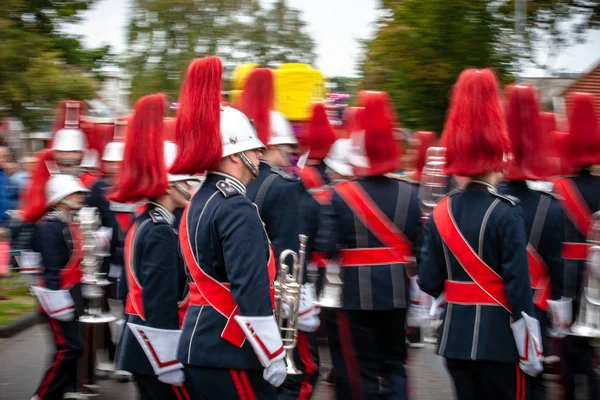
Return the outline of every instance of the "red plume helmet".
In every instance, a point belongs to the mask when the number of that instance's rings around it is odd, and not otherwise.
[[[421,174],[426,162],[426,156],[427,150],[434,145],[437,138],[435,132],[429,131],[418,131],[416,134],[419,139],[419,144],[417,150],[416,160],[415,162],[416,174],[415,179],[420,181]]]
[[[81,119],[81,115],[87,114],[87,107],[85,103],[81,101],[66,100],[60,102],[55,112],[55,118],[54,122],[52,126],[52,133],[53,137],[57,131],[66,127],[71,122],[75,122],[75,121],[67,121],[67,119],[76,118],[76,123],[79,125]],[[67,105],[70,105],[72,103],[78,103],[79,107],[77,108],[78,112],[77,115],[67,115]]]
[[[325,106],[321,103],[315,103],[313,107],[311,119],[308,126],[307,137],[307,143],[309,150],[308,159],[323,160],[327,155],[331,147],[335,141],[336,137],[327,117]]]
[[[567,150],[569,143],[569,133],[560,131],[552,131],[550,134],[553,150],[553,154],[556,161],[552,172],[558,176],[563,176],[571,174],[571,167],[569,158],[567,156],[568,152]]]
[[[274,81],[273,72],[267,68],[255,68],[249,75],[245,83],[243,91],[239,100],[235,107],[241,111],[252,121],[260,141],[266,145],[269,143],[270,133],[270,112],[274,107],[275,96],[274,95]]]
[[[541,112],[540,115],[541,122],[543,135],[548,139],[549,139],[552,132],[557,130],[556,114],[548,112]]]
[[[512,158],[509,163],[507,179],[512,180],[537,180],[545,178],[549,174],[548,155],[548,141],[543,131],[539,107],[535,90],[532,85],[512,84],[507,87],[506,94],[506,105],[505,112],[508,136],[511,142]]]
[[[362,121],[358,121],[360,125],[364,125],[364,139],[365,153],[369,162],[368,175],[378,175],[394,171],[398,169],[399,161],[399,153],[393,130],[396,119],[391,108],[391,102],[387,93],[376,91],[361,91],[358,96],[358,104],[364,108],[362,116]]]
[[[47,209],[46,202],[46,185],[51,175],[49,168],[54,164],[53,151],[50,149],[44,149],[37,153],[38,161],[32,172],[28,187],[24,190],[20,200],[23,219],[27,222],[37,222],[43,216]]]
[[[600,134],[598,118],[595,112],[594,103],[595,98],[591,93],[568,93],[569,99],[568,103],[572,104],[569,115],[569,139],[567,148],[568,152],[567,155],[571,167],[578,168],[584,167],[596,164],[600,164]]]
[[[510,150],[510,142],[506,133],[504,117],[499,98],[497,78],[491,69],[466,69],[460,75],[453,89],[452,97],[443,134],[443,141],[446,148],[446,171],[447,175],[468,176],[474,176],[490,172],[501,171],[505,168],[505,160]]]
[[[216,169],[221,161],[223,150],[220,128],[222,64],[220,59],[216,55],[193,60],[188,68],[182,88],[179,100],[179,107],[177,113],[176,142],[178,149],[178,155],[170,170],[174,174],[194,174]]]
[[[111,196],[111,200],[122,203],[139,201],[145,199],[155,198],[167,193],[168,181],[164,157],[164,132],[163,119],[165,111],[165,96],[161,94],[152,94],[140,98],[135,104],[133,117],[129,122],[122,166],[119,176],[118,191]]]

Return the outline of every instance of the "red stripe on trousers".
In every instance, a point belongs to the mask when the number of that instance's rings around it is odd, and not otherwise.
[[[49,324],[51,329],[55,337],[57,345],[57,349],[55,359],[48,370],[37,392],[37,396],[43,399],[48,389],[50,384],[56,376],[61,363],[67,350],[66,347],[64,337],[60,331],[59,321],[49,318]]]
[[[352,399],[362,399],[362,389],[359,364],[355,354],[350,328],[348,312],[339,310],[337,313],[337,321],[341,347],[348,376],[352,392]]]
[[[254,390],[247,375],[246,371],[242,370],[239,371],[239,372],[242,383],[242,384],[245,388],[246,395],[248,400],[257,400],[257,398],[254,392]]]
[[[314,361],[307,335],[302,332],[298,332],[297,341],[297,346],[302,364],[304,365],[304,378],[301,382],[301,389],[297,400],[307,400],[312,396],[314,389],[311,384],[311,382],[315,375],[318,371],[318,367]]]
[[[176,395],[178,400],[190,400],[190,397],[188,393],[186,388],[183,386],[177,386],[171,385]]]
[[[240,399],[241,400],[246,400],[246,398],[243,386],[237,370],[231,368],[230,372],[236,391],[237,392]]]
[[[173,385],[171,385],[172,388],[174,392],[177,399],[178,400],[183,400],[182,396],[181,395],[178,390],[178,387]]]

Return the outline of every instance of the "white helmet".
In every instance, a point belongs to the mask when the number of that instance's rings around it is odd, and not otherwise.
[[[174,142],[166,141],[164,143],[164,152],[165,164],[167,171],[175,161],[177,154],[177,146]],[[193,175],[177,174],[178,175],[168,174],[168,182],[194,181],[200,181],[201,179]]]
[[[283,114],[275,111],[270,111],[270,134],[269,145],[297,145],[298,141],[294,134],[290,123]]]
[[[324,163],[331,169],[337,173],[344,176],[352,176],[353,174],[352,166],[349,161],[348,158],[351,146],[351,139],[338,139],[333,144],[327,156],[324,160]]]
[[[99,166],[98,161],[98,153],[96,150],[92,149],[87,149],[84,153],[80,166],[82,168],[94,169],[98,167]]]
[[[264,149],[265,145],[258,139],[255,130],[247,117],[241,112],[233,108],[227,106],[221,108],[221,112],[220,129],[223,146],[223,153],[222,157],[226,157],[235,154],[250,150],[259,149]]]
[[[114,142],[110,142],[105,146],[102,157],[102,161],[111,162],[118,162],[123,161],[124,150],[125,144],[124,142],[116,142],[112,141]]]
[[[52,149],[58,151],[84,151],[86,147],[86,142],[85,137],[82,131],[76,128],[65,128],[57,131],[54,137],[52,144]]]
[[[62,201],[66,197],[74,193],[87,193],[90,191],[85,188],[79,179],[71,175],[60,174],[51,176],[46,185],[46,196],[47,200],[46,205],[48,207],[53,206]]]
[[[347,156],[348,160],[350,164],[356,167],[363,168],[369,168],[370,164],[368,158],[366,154],[364,143],[365,143],[365,131],[356,131],[351,134],[350,143],[350,150]]]

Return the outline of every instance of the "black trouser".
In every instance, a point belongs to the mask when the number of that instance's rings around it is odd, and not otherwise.
[[[63,322],[50,318],[48,320],[56,347],[56,351],[54,355],[52,363],[46,372],[36,392],[37,396],[41,399],[45,400],[62,399],[63,395],[65,391],[72,391],[77,385],[77,363],[82,354],[82,346],[78,322],[74,321]]]
[[[512,364],[482,361],[460,360],[446,358],[446,364],[447,368],[453,380],[458,400],[523,400],[530,399],[530,395],[528,378],[521,370],[518,364]]]
[[[588,387],[588,399],[600,399],[600,392],[598,382],[598,377],[594,370],[594,348],[592,347],[590,339],[573,336],[566,336],[563,341],[564,347],[564,372],[565,400],[574,400],[576,392],[576,383],[575,378],[576,374],[582,374],[586,376]]]
[[[367,400],[372,399],[408,399],[405,365],[406,355],[405,331],[406,309],[368,311],[364,310],[337,310],[335,314],[340,346],[338,355],[332,347],[333,368],[337,399],[348,399],[359,398]],[[328,335],[334,334],[331,329],[328,329]],[[329,325],[333,325],[330,320]]]
[[[179,387],[167,384],[158,380],[157,376],[144,375],[140,374],[134,374],[134,378],[140,394],[139,398],[142,400],[191,400],[184,386]]]
[[[277,390],[277,396],[278,400],[292,400],[299,399],[303,400],[311,398],[315,390],[319,375],[319,363],[318,348],[316,332],[310,333],[298,331],[297,344],[294,350],[294,362],[297,368],[302,371],[302,375],[288,375],[285,381]]]
[[[263,370],[247,370],[227,369],[209,368],[186,365],[184,369],[186,378],[185,385],[188,391],[190,398],[194,400],[236,400],[257,399],[264,400],[277,399],[276,388],[263,379]]]

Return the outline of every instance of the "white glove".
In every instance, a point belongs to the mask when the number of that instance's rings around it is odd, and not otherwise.
[[[316,297],[316,291],[313,283],[308,283],[303,285],[301,291],[301,296],[298,321],[298,329],[305,332],[313,332],[317,330],[320,325],[320,320],[318,316],[320,312],[320,308],[315,305]]]
[[[544,357],[543,352],[539,322],[525,313],[521,312],[523,318],[515,322],[511,325],[520,359],[519,365],[522,371],[528,375],[535,377],[543,370],[542,362]]]
[[[280,359],[270,364],[265,368],[263,372],[263,376],[264,380],[268,382],[275,387],[278,387],[284,382],[287,375],[285,359]]]
[[[157,376],[161,382],[175,386],[182,386],[185,380],[184,371],[181,369],[170,371]]]
[[[112,228],[102,227],[92,233],[94,237],[96,246],[95,252],[97,256],[105,257],[110,255],[110,249],[112,238]]]

